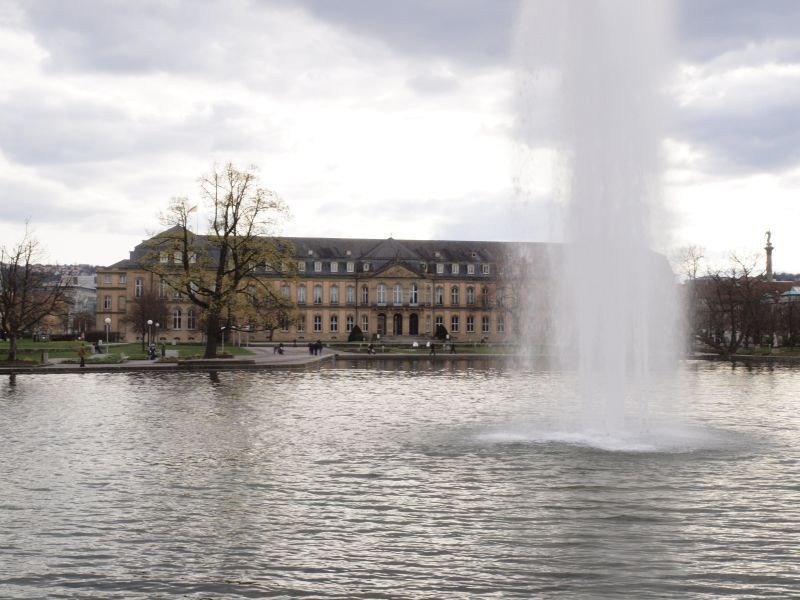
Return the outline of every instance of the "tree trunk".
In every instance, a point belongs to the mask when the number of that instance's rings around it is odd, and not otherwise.
[[[9,342],[8,361],[17,361],[17,337],[16,333],[11,333],[9,336]]]
[[[218,313],[213,313],[209,310],[206,315],[206,342],[204,358],[215,358],[217,350],[218,340],[220,329],[220,317]]]

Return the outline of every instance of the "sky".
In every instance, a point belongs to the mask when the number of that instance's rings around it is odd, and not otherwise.
[[[556,180],[548,168],[546,143],[521,142],[520,127],[537,109],[520,103],[520,3],[516,0],[138,0],[3,0],[0,13],[0,244],[11,244],[21,236],[26,220],[47,251],[47,262],[107,265],[125,258],[136,244],[161,228],[159,217],[174,196],[199,200],[197,179],[216,164],[257,165],[262,183],[286,201],[293,215],[282,227],[283,235],[378,238],[543,241],[559,240],[560,199]],[[800,273],[800,196],[800,2],[790,0],[675,0],[668,123],[662,144],[666,168],[661,192],[670,217],[664,220],[661,252],[696,244],[713,260],[762,252],[766,230],[772,231],[775,270]]]

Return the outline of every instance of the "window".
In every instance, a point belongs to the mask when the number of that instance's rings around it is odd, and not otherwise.
[[[469,333],[473,333],[475,330],[475,320],[474,316],[467,316],[466,323],[466,332]]]
[[[466,301],[467,305],[473,305],[474,303],[475,297],[474,288],[470,286],[471,287],[467,287],[466,294]]]
[[[322,316],[320,315],[314,315],[313,320],[313,332],[318,333],[322,331]]]
[[[104,284],[111,284],[112,282],[112,275],[110,274],[104,274],[103,279]]]
[[[302,272],[301,273],[306,271],[306,265],[305,261],[298,261],[298,272]]]
[[[290,288],[289,286],[285,284],[281,286],[281,295],[285,298],[290,298]]]
[[[168,263],[169,257],[167,252],[163,251],[159,253],[159,259],[160,263]]]
[[[363,285],[361,289],[361,304],[366,306],[369,302],[369,289],[367,285]]]
[[[380,305],[385,305],[386,301],[387,289],[385,284],[379,284],[377,288],[377,303]]]
[[[187,329],[192,330],[196,330],[196,314],[194,309],[189,309],[187,312]]]
[[[362,324],[361,328],[364,333],[368,332],[369,330],[369,320],[368,315],[362,315]]]
[[[264,271],[268,273],[271,273],[273,270],[272,264],[269,262],[265,262],[264,265]]]
[[[302,305],[306,304],[306,286],[302,284],[297,287],[297,304]]]
[[[183,257],[182,252],[178,251],[176,251],[173,257],[173,262],[176,264],[180,264],[182,263],[182,259]]]
[[[173,292],[173,298],[176,299],[180,299],[182,296],[181,292],[179,290],[175,289]]]
[[[488,288],[484,287],[483,287],[481,292],[482,296],[482,306],[486,309],[489,305],[489,293]]]
[[[339,291],[338,286],[334,285],[329,288],[329,295],[331,304],[339,304]]]
[[[500,287],[497,291],[496,295],[497,301],[497,305],[500,307],[504,306],[505,302],[505,289],[501,288]]]
[[[179,330],[182,326],[182,313],[180,308],[174,310],[173,315],[173,325],[172,329]]]
[[[338,269],[339,265],[338,262],[331,262],[330,265],[330,272],[333,273],[338,273]]]
[[[363,270],[364,272],[368,272],[370,269],[370,263],[366,262],[363,265]]]
[[[320,273],[318,272],[322,272],[322,262],[320,261],[314,261],[314,271]]]
[[[440,315],[435,317],[435,328],[438,329],[439,327],[443,327],[444,320],[443,316]]]
[[[306,321],[305,316],[300,316],[296,322],[296,331],[299,333],[304,333],[305,331],[305,327]]]
[[[419,292],[417,284],[412,283],[410,287],[409,299],[409,303],[413,305],[417,305],[419,301]]]
[[[456,306],[459,304],[459,289],[456,285],[451,288],[451,305]]]
[[[338,331],[338,315],[331,315],[330,318],[330,329],[329,329],[331,333],[337,333]]]
[[[355,298],[356,298],[355,287],[353,286],[346,286],[346,304],[350,305],[354,305],[356,303]]]
[[[467,267],[467,274],[470,275],[474,275],[475,273],[475,265],[473,264],[468,264]]]
[[[505,329],[504,320],[504,316],[502,315],[498,315],[497,320],[497,329],[498,333],[504,333]]]
[[[488,334],[490,330],[490,321],[488,316],[483,316],[482,319],[482,331],[484,334]]]
[[[444,289],[443,287],[439,286],[438,285],[435,289],[435,304],[438,305],[443,305]]]
[[[138,298],[142,297],[143,293],[143,291],[144,283],[142,278],[136,278],[135,283],[134,295]]]
[[[197,260],[197,256],[196,253],[192,253],[189,257],[189,261],[191,264],[195,264]]]
[[[162,279],[161,279],[159,283],[159,298],[166,298],[167,294],[167,288],[166,281]]]
[[[402,305],[403,299],[403,292],[401,284],[395,284],[393,288],[393,305]]]
[[[105,295],[104,298],[103,304],[103,308],[106,310],[111,310],[112,306],[112,297],[109,295]]]
[[[483,264],[482,267],[482,274],[484,275],[488,275],[490,272],[490,265],[488,264]]]
[[[281,315],[279,318],[279,329],[283,332],[288,332],[290,324],[290,322],[289,318],[285,315]]]
[[[346,318],[346,332],[349,333],[353,330],[355,322],[354,316],[352,315],[347,315]]]
[[[455,315],[451,317],[451,332],[458,332],[459,330],[459,316]]]
[[[313,304],[322,304],[323,292],[321,285],[315,285],[313,289]]]
[[[119,274],[119,283],[122,284],[126,284],[127,280],[127,278],[125,274],[121,274],[120,276]]]
[[[351,261],[348,261],[346,265],[346,269],[348,273],[353,273],[355,270],[355,263]]]
[[[444,272],[444,264],[442,263],[437,263],[436,266],[436,273],[439,274],[443,274]]]
[[[451,265],[451,274],[455,275],[459,274],[460,269],[460,265],[455,263]]]

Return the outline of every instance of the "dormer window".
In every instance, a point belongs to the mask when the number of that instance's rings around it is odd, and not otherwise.
[[[346,269],[348,273],[353,273],[355,270],[355,263],[351,261],[348,261],[346,265]],[[348,251],[348,256],[350,252],[351,251]]]
[[[436,266],[436,273],[439,274],[443,274],[444,272],[444,264],[442,263],[437,263]]]
[[[489,275],[490,271],[490,265],[488,264],[483,264],[482,267],[482,274],[485,275]]]
[[[314,271],[318,273],[321,272],[322,272],[322,262],[320,261],[314,261]]]
[[[460,265],[456,263],[455,263],[451,265],[451,274],[455,275],[459,274],[460,269]]]
[[[467,274],[470,275],[474,275],[475,273],[475,265],[470,263],[471,264],[467,264]]]
[[[306,271],[306,265],[305,261],[298,261],[298,272],[302,272],[301,273]]]
[[[352,254],[351,250],[346,250],[346,253],[345,253],[348,257],[352,255]]]
[[[309,257],[310,256],[313,256],[314,253],[312,249],[309,249],[307,253]]]
[[[420,263],[419,267],[422,272],[426,272],[428,271],[428,267],[427,263]]]
[[[363,265],[363,270],[364,272],[368,272],[370,269],[370,264],[369,262],[365,262]]]
[[[162,251],[161,253],[160,251],[159,259],[160,263],[168,263],[169,259],[169,256],[167,252]]]
[[[331,262],[330,265],[330,272],[333,273],[338,273],[338,269],[339,265],[338,262]]]

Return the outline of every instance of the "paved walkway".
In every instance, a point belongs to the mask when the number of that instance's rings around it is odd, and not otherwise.
[[[253,353],[228,359],[209,359],[183,360],[179,362],[154,360],[130,360],[116,364],[94,364],[87,361],[85,368],[77,364],[63,364],[54,359],[46,365],[26,366],[0,366],[0,374],[21,373],[56,373],[101,372],[152,371],[169,371],[255,369],[301,367],[327,360],[331,360],[336,356],[333,351],[326,349],[319,355],[310,355],[307,347],[284,347],[284,354],[274,353],[272,347],[253,346],[249,348]]]

